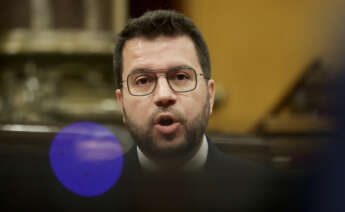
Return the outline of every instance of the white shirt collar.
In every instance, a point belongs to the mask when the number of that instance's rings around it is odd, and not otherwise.
[[[206,138],[204,134],[201,145],[198,151],[181,169],[181,170],[188,171],[192,171],[200,169],[205,165],[207,159],[208,151],[208,144]],[[158,165],[153,161],[145,156],[138,146],[137,147],[137,152],[140,165],[143,169],[147,170],[154,171],[159,169]]]

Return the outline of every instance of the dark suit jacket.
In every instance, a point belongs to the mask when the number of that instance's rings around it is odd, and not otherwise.
[[[277,198],[275,178],[271,171],[254,163],[226,155],[218,150],[215,145],[209,142],[208,157],[204,169],[197,172],[184,173],[180,172],[156,173],[155,174],[146,172],[141,169],[137,155],[136,146],[132,147],[129,152],[125,155],[123,172],[121,177],[117,184],[109,191],[98,198],[98,202],[102,203],[102,208],[106,211],[116,208],[120,211],[241,211],[275,211],[280,204]]]
[[[141,208],[157,209],[156,212],[161,209],[175,211],[266,211],[271,204],[274,189],[272,176],[268,170],[255,164],[226,155],[221,152],[209,141],[208,156],[204,169],[198,172],[184,173],[171,173],[171,175],[164,174],[155,176],[145,173],[140,172],[136,149],[132,149],[126,156],[126,162],[125,166],[128,170],[125,169],[123,179],[131,179],[132,182],[137,182],[139,186],[136,185],[135,195],[139,196],[140,203]],[[141,179],[136,178],[140,176]]]
[[[186,173],[176,172],[154,174],[143,171],[140,167],[135,146],[124,156],[124,164],[122,174],[118,182],[109,190],[100,196],[92,197],[81,197],[64,188],[52,173],[49,162],[32,159],[19,161],[4,167],[7,177],[2,177],[2,191],[5,191],[1,211],[19,211],[31,209],[50,211],[164,211],[273,211],[272,204],[278,202],[272,198],[277,196],[274,191],[276,187],[270,171],[256,164],[225,155],[209,141],[208,156],[204,169],[197,172]]]

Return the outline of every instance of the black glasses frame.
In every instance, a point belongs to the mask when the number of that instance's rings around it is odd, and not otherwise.
[[[202,73],[198,73],[197,75],[196,71],[193,68],[189,67],[181,67],[184,69],[188,69],[193,71],[195,77],[196,83],[195,81],[195,86],[191,89],[184,91],[178,91],[173,88],[170,83],[170,82],[167,77],[168,76],[168,72],[173,70],[177,68],[167,69],[158,69],[161,70],[166,70],[168,71],[164,74],[168,84],[171,90],[175,92],[180,93],[190,92],[196,89],[198,83],[197,76],[202,76],[206,79],[209,80],[209,77]],[[124,80],[120,82],[122,83],[127,82],[127,88],[129,93],[133,96],[146,96],[151,94],[155,91],[159,77],[158,77],[157,73],[152,70],[148,70],[150,71],[145,71],[147,72],[154,73],[156,78],[155,83],[153,88],[149,93],[141,95],[131,93],[130,87],[128,83],[129,79],[132,75],[136,74],[136,72],[132,73],[127,76],[127,80]]]

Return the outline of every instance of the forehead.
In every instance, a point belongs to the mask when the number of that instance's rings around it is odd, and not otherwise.
[[[184,65],[189,66],[197,70],[201,70],[196,50],[194,44],[191,39],[187,36],[169,37],[162,36],[154,39],[149,39],[141,37],[131,39],[126,42],[123,51],[123,75],[125,76],[132,72],[133,70],[142,68],[149,69],[165,69],[170,68],[176,66]]]

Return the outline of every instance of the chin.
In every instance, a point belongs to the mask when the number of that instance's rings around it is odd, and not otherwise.
[[[184,156],[190,152],[193,148],[186,140],[184,137],[175,137],[172,139],[167,139],[161,138],[153,141],[149,150],[149,151],[152,156],[166,158],[176,157],[180,157]]]

